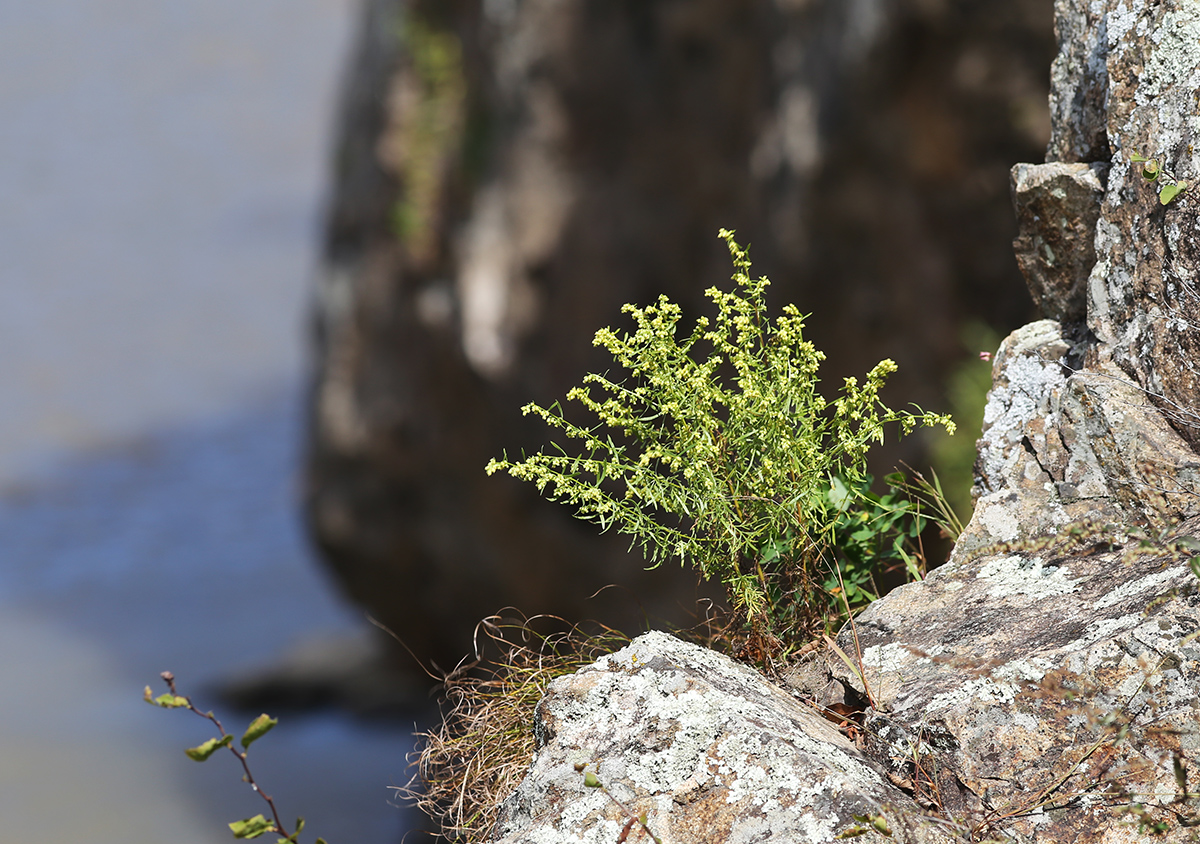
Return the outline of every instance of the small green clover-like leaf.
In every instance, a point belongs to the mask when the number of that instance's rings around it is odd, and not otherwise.
[[[235,839],[252,839],[275,830],[274,824],[261,814],[251,818],[228,823]]]
[[[240,740],[243,748],[246,749],[256,740],[264,735],[278,723],[278,719],[275,719],[264,713],[259,716],[255,719],[251,723]]]
[[[1156,180],[1160,173],[1161,169],[1157,161],[1150,159],[1145,161],[1142,171],[1143,177],[1150,181]]]
[[[892,833],[885,818],[880,814],[871,814],[867,815],[853,815],[853,819],[858,822],[864,824],[868,824],[877,831],[886,836],[891,837]]]
[[[153,698],[151,688],[147,685],[144,690],[143,699],[148,703],[165,708],[186,708],[190,706],[190,701],[185,697],[166,693]]]
[[[584,778],[584,786],[590,788],[598,788],[602,787],[602,784],[596,775],[591,772],[586,772]]]
[[[1181,193],[1189,187],[1188,181],[1179,181],[1173,184],[1162,184],[1159,194],[1159,200],[1162,205],[1166,206]]]
[[[185,750],[186,755],[193,760],[200,762],[204,761],[211,757],[219,748],[227,746],[231,744],[233,739],[232,735],[227,734],[219,738],[212,738],[198,746],[193,748],[189,748]]]

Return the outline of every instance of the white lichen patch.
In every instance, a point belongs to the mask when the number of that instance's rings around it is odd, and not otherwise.
[[[1132,9],[1124,3],[1118,4],[1116,8],[1109,11],[1107,22],[1107,31],[1109,46],[1112,47],[1118,44],[1128,32],[1134,29],[1144,8],[1144,3],[1134,2]]]
[[[1135,100],[1138,106],[1153,105],[1162,93],[1194,84],[1197,72],[1196,58],[1200,56],[1200,10],[1192,3],[1165,13],[1159,26],[1155,28],[1150,39],[1156,46],[1146,58],[1142,73],[1139,77]]]
[[[726,803],[736,803],[747,800],[765,811],[772,811],[779,808],[779,797],[783,794],[794,795],[805,785],[790,764],[794,761],[784,747],[766,740],[759,734],[733,733],[723,738],[715,749],[715,770],[727,788]]]
[[[1029,732],[1036,732],[1040,727],[1038,720],[1028,713],[1018,712],[1013,715],[1013,725]]]
[[[917,656],[906,644],[895,642],[880,646],[870,646],[862,651],[862,665],[866,667],[890,671],[896,671],[909,664],[924,664],[930,662],[929,658]]]
[[[1167,584],[1179,578],[1186,570],[1177,567],[1162,570],[1123,584],[1111,591],[1095,603],[1096,609],[1104,609],[1126,601],[1136,596],[1145,597],[1147,601],[1166,592],[1168,588]]]
[[[980,677],[968,681],[956,689],[936,695],[930,700],[925,709],[926,715],[950,708],[957,708],[973,701],[979,701],[993,705],[1006,705],[1012,703],[1019,689],[1014,683],[996,681],[988,677]]]
[[[1057,363],[1029,355],[1015,355],[1007,359],[1003,372],[1007,384],[994,386],[985,407],[984,418],[985,429],[998,426],[1003,430],[1011,431],[1023,428],[1024,424],[1039,416],[1054,389],[1060,387],[1066,381],[1061,368]]]
[[[615,841],[620,832],[620,825],[614,821],[602,819],[607,807],[607,797],[595,789],[590,789],[577,799],[565,803],[561,813],[561,829],[567,834],[573,836],[569,840],[585,842],[600,841]]]
[[[1011,661],[995,669],[992,674],[993,678],[1004,681],[1038,683],[1055,666],[1050,660],[1039,657],[1030,657]]]
[[[1024,595],[1037,600],[1070,593],[1077,589],[1080,579],[1072,579],[1068,568],[1064,566],[1046,566],[1040,557],[1025,557],[1017,554],[993,558],[981,568],[976,577],[986,581],[993,595]]]
[[[1002,503],[985,502],[981,498],[977,513],[977,518],[994,540],[1006,542],[1017,540],[1020,533],[1020,524],[1013,509]]]
[[[1121,631],[1136,627],[1142,620],[1141,615],[1128,615],[1114,618],[1100,619],[1089,623],[1086,632],[1081,638],[1081,643],[1086,643],[1108,638]]]

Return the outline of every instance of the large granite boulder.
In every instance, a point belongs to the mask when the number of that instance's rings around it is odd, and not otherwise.
[[[954,831],[923,811],[887,777],[887,772],[812,708],[764,680],[755,670],[661,632],[651,632],[589,667],[555,681],[538,709],[535,729],[541,745],[531,774],[505,803],[496,831],[503,844],[613,844],[631,814],[646,813],[646,826],[666,843],[674,842],[826,841],[853,827],[863,827],[863,841],[940,842],[955,839]],[[617,798],[585,784],[584,773],[592,773]],[[855,821],[859,818],[886,818],[887,835],[868,821]]]
[[[1052,71],[1054,130],[1045,165],[1022,165],[1013,173],[1018,207],[1044,209],[1024,216],[1017,244],[1034,293],[1051,303],[1056,320],[1036,321],[1011,334],[997,354],[977,467],[978,508],[947,565],[875,602],[824,649],[784,675],[800,707],[767,680],[654,635],[552,687],[539,709],[542,743],[526,780],[504,806],[503,841],[613,841],[621,813],[581,786],[569,761],[595,763],[605,784],[647,814],[647,825],[666,842],[827,842],[854,832],[881,833],[853,817],[883,816],[894,838],[1068,842],[1196,841],[1200,818],[1200,494],[1195,343],[1200,342],[1197,199],[1190,190],[1164,205],[1131,153],[1153,156],[1183,180],[1197,178],[1195,96],[1200,87],[1200,5],[1186,2],[1147,3],[1124,0],[1056,0],[1060,53]],[[847,718],[834,736],[802,708]],[[722,824],[703,826],[709,806],[689,796],[715,794]]]
[[[814,313],[809,336],[827,353],[829,384],[891,356],[900,364],[893,395],[941,408],[944,374],[965,356],[959,327],[972,318],[1006,330],[1028,319],[1030,307],[1006,244],[1015,233],[1002,176],[1013,160],[1029,159],[1047,139],[1045,66],[1053,52],[1049,0],[990,0],[955,4],[922,0],[368,0],[358,54],[347,91],[316,313],[317,349],[306,499],[310,529],[343,587],[421,656],[447,667],[468,651],[475,622],[505,605],[636,628],[646,614],[681,621],[695,602],[695,585],[679,570],[648,573],[619,536],[600,537],[513,480],[483,476],[488,458],[543,447],[546,432],[517,411],[526,401],[552,402],[590,371],[611,366],[588,343],[596,328],[619,321],[622,303],[654,301],[662,292],[691,309],[703,308],[703,289],[729,279],[728,259],[714,233],[727,226],[753,245],[755,268],[774,279],[770,298]],[[919,459],[920,440],[883,454],[877,472]],[[620,585],[589,601],[585,597],[609,583]]]

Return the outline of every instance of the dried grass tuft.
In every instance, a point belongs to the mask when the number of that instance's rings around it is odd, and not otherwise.
[[[410,765],[416,770],[407,785],[394,787],[399,796],[410,801],[440,825],[442,836],[451,841],[480,842],[491,837],[502,801],[514,791],[531,764],[535,743],[531,723],[534,710],[553,679],[568,674],[630,643],[626,635],[600,624],[568,625],[561,619],[549,616],[507,618],[497,615],[481,621],[476,630],[476,660],[461,666],[444,679],[441,689],[442,722],[436,729],[418,734],[419,744]]]

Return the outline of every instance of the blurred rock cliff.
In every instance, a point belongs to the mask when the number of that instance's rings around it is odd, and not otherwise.
[[[965,353],[960,329],[978,320],[1003,333],[1033,317],[1010,246],[1016,231],[1008,193],[1011,162],[1041,159],[1050,132],[1046,71],[1055,49],[1049,0],[368,0],[344,105],[316,312],[317,358],[311,401],[307,501],[310,530],[347,591],[420,656],[447,668],[468,652],[474,622],[506,605],[641,629],[642,614],[684,623],[697,594],[690,575],[673,569],[647,573],[622,536],[603,535],[511,479],[483,475],[489,457],[545,446],[545,431],[518,411],[523,403],[557,400],[588,371],[609,368],[589,341],[597,327],[621,324],[620,305],[666,295],[698,314],[706,287],[726,282],[731,270],[717,228],[735,228],[771,287],[773,306],[791,302],[812,315],[809,335],[829,356],[823,375],[827,391],[886,356],[899,362],[887,399],[942,410],[944,378]],[[901,459],[920,466],[923,444],[914,438],[887,452],[884,472]]]

